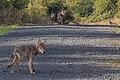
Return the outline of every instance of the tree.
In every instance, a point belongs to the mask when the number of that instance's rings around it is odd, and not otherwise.
[[[15,18],[20,19],[18,18],[22,16],[21,15],[20,11],[26,7],[29,1],[30,0],[0,0],[0,13],[1,11],[0,17],[2,17],[2,21],[7,22],[14,22],[18,20],[15,20]],[[15,21],[12,21],[13,20]]]
[[[16,9],[20,10],[26,8],[29,2],[29,0],[11,0],[12,4],[12,6]]]
[[[26,17],[25,20],[24,20],[25,22],[29,22],[29,23],[35,23],[35,24],[39,24],[43,18],[42,16],[45,16],[46,15],[46,11],[47,11],[46,6],[44,6],[43,2],[44,0],[30,0],[30,2],[28,4],[27,8],[25,10]],[[42,18],[41,17],[42,17]]]

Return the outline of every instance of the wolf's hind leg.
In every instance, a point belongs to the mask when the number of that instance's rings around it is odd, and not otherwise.
[[[16,65],[21,72],[22,70],[22,69],[19,64],[16,64]]]
[[[14,65],[16,65],[20,62],[20,58],[19,54],[16,53],[16,55],[13,55],[13,58],[11,62],[10,61],[10,65],[8,65],[8,68]]]
[[[17,59],[17,55],[14,55],[12,58],[12,60],[8,66],[6,67],[9,68],[11,67],[16,63]]]
[[[20,57],[18,55],[14,55],[12,61],[10,63],[7,67],[8,68],[12,67],[11,72],[11,73],[15,73],[14,72],[13,64],[14,65],[20,66],[18,64],[20,60]],[[20,67],[19,68],[20,70]]]

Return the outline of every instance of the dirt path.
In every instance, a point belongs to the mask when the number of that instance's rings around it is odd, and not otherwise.
[[[120,60],[120,48],[119,50],[120,44],[120,33],[115,32],[113,27],[105,27],[99,26],[95,27],[89,26],[90,27],[78,26],[62,26],[58,25],[56,26],[37,26],[31,27],[26,26],[16,29],[5,35],[0,37],[0,80],[111,80],[119,80],[120,78],[120,69],[119,64]],[[9,70],[5,68],[11,52],[12,52],[15,44],[35,44],[39,38],[46,41],[47,50],[46,48],[46,54],[38,56],[34,61],[35,66],[37,71],[37,74],[33,75],[29,74],[28,70],[26,66],[26,62],[21,62],[20,65],[23,69],[23,71],[17,71],[17,69],[15,74],[11,74]]]

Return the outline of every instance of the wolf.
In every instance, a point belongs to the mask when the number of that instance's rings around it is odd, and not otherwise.
[[[35,70],[33,64],[33,57],[40,54],[44,54],[45,52],[45,43],[40,40],[39,39],[36,45],[28,44],[30,45],[16,45],[14,49],[14,53],[13,51],[12,56],[10,59],[10,64],[6,67],[9,68],[14,66],[12,65],[16,65],[19,69],[20,70],[21,70],[21,66],[20,68],[19,63],[24,57],[28,62],[28,67],[31,74],[35,74]],[[14,72],[13,70],[12,73]]]

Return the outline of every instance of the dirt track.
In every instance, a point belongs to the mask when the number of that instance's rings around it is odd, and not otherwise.
[[[120,78],[120,64],[115,63],[119,63],[120,55],[120,48],[119,50],[120,44],[120,34],[115,32],[113,27],[103,27],[99,26],[95,27],[89,26],[90,27],[78,26],[63,26],[57,25],[59,26],[39,26],[29,27],[25,26],[14,30],[5,35],[0,37],[0,80],[111,80],[119,80]],[[21,62],[20,65],[23,69],[22,71],[18,71],[17,69],[15,74],[11,74],[9,69],[6,68],[7,63],[9,59],[10,54],[13,50],[15,44],[35,44],[39,38],[43,40],[46,40],[46,46],[47,46],[46,50],[46,54],[42,55],[40,55],[34,59],[34,63],[37,73],[38,74],[33,75],[29,74],[28,69],[26,62]]]

